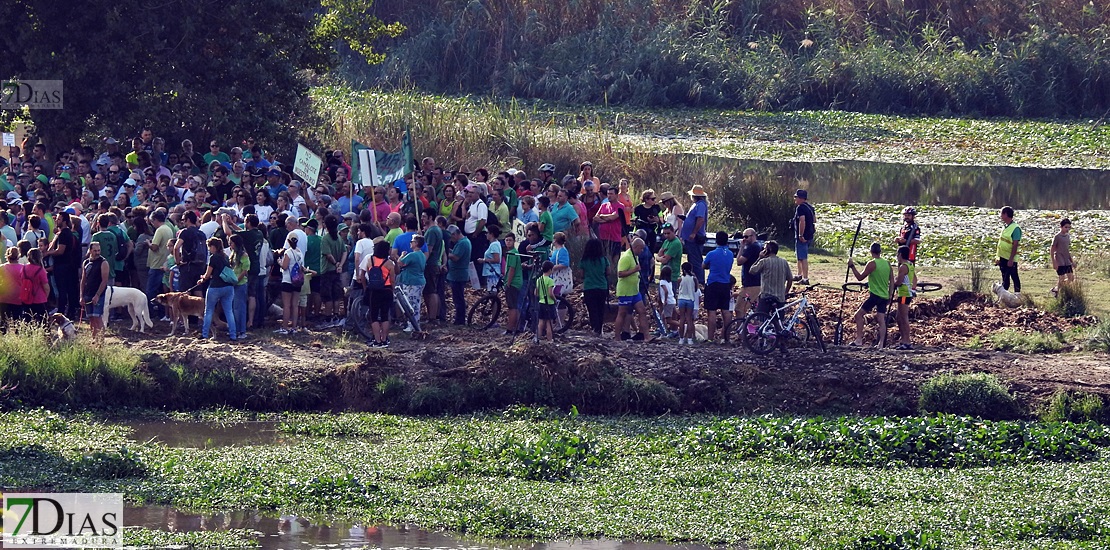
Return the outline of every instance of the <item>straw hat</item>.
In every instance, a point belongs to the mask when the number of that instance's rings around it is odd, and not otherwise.
[[[693,197],[705,197],[707,196],[702,185],[693,185],[688,194]]]
[[[674,194],[668,191],[667,192],[663,192],[659,197],[659,202],[664,202],[668,200],[674,200]]]

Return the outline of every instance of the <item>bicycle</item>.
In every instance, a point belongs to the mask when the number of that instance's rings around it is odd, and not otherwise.
[[[524,332],[532,332],[534,336],[534,341],[538,341],[538,337],[536,327],[538,327],[538,309],[535,302],[535,283],[543,275],[535,264],[535,260],[521,267],[530,270],[531,274],[525,287],[522,291],[519,300],[519,306],[518,325],[513,334],[513,339],[518,334]],[[553,324],[553,332],[557,334],[564,334],[572,325],[576,317],[576,311],[564,294],[555,297],[556,315]]]
[[[744,319],[734,319],[726,328],[725,337],[727,342],[730,336],[740,337],[748,349],[759,356],[769,354],[777,346],[785,353],[788,342],[805,347],[815,344],[822,353],[827,353],[827,348],[821,332],[815,309],[805,294],[818,285],[811,285],[799,291],[788,295],[788,299],[796,296],[800,298],[776,308],[770,313],[758,312],[749,313]],[[792,308],[794,312],[787,318],[787,314]],[[739,322],[739,326],[732,326]]]

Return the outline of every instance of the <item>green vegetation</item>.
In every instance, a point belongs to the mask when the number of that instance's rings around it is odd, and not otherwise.
[[[256,532],[248,529],[233,529],[222,531],[167,532],[142,528],[126,528],[124,532],[124,545],[129,548],[143,549],[150,548],[183,548],[199,550],[207,549],[250,548],[256,548],[260,547]]]
[[[1040,418],[1047,422],[1100,422],[1105,419],[1104,404],[1102,397],[1096,394],[1058,390],[1045,405],[1040,414]]]
[[[1072,346],[1072,342],[1083,335],[1080,331],[1058,332],[1049,333],[1035,332],[1028,332],[1012,329],[1004,329],[989,335],[987,339],[996,350],[1003,351],[1009,351],[1026,354],[1041,353],[1053,353],[1061,351]]]
[[[343,72],[351,79],[393,85],[414,84],[428,90],[539,98],[575,103],[733,107],[767,110],[823,109],[924,114],[941,113],[1018,116],[1102,115],[1110,106],[1101,86],[1110,71],[1108,8],[1098,3],[1040,3],[1029,0],[963,1],[932,5],[826,0],[807,2],[765,2],[758,0],[659,2],[636,0],[532,3],[443,0],[394,1],[379,1],[376,14],[405,23],[411,31],[391,46],[386,63],[369,69],[349,62]]]
[[[1017,401],[994,375],[983,373],[971,373],[967,374],[941,374],[922,383],[919,404],[920,411],[927,413],[943,413],[973,416],[986,419],[1011,419],[1021,416],[1021,410]]]
[[[1065,283],[1059,286],[1057,297],[1050,306],[1050,310],[1065,316],[1070,317],[1082,316],[1088,314],[1088,299],[1082,283],[1078,281],[1074,283]]]
[[[670,540],[769,548],[1079,548],[1110,545],[1102,514],[1110,505],[1110,455],[1106,431],[1095,424],[990,422],[943,416],[920,419],[726,419],[707,417],[610,418],[576,416],[518,407],[502,413],[471,417],[395,418],[375,414],[299,415],[285,419],[292,426],[345,426],[343,437],[298,437],[283,445],[181,449],[127,440],[125,429],[82,418],[40,411],[0,413],[0,486],[37,486],[45,489],[123,491],[131,501],[206,510],[261,510],[450,529],[478,536]],[[73,464],[96,453],[118,454],[126,447],[145,472],[123,478],[110,471],[74,469]],[[826,457],[877,456],[885,452],[931,461],[975,467],[916,467],[895,461],[849,466]],[[749,456],[737,451],[750,444],[777,451]],[[897,442],[923,440],[925,449]],[[828,451],[823,456],[806,449],[806,444]],[[547,468],[530,469],[528,459]]]

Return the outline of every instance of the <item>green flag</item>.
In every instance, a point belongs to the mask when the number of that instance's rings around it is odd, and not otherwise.
[[[370,148],[356,141],[352,141],[352,169],[354,173],[351,179],[357,186],[364,187],[368,185],[391,185],[413,171],[413,157],[410,133],[406,127],[400,151],[390,152],[373,150],[374,160],[372,164],[364,161],[368,159]]]

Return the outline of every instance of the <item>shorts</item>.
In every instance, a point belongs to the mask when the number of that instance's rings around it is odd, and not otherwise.
[[[551,320],[553,321],[556,317],[556,309],[554,304],[538,304],[538,320]]]
[[[86,316],[91,318],[96,317],[100,317],[103,315],[105,307],[105,296],[101,295],[98,302],[84,305]]]
[[[694,301],[686,299],[678,299],[678,311],[688,310],[693,311],[694,309]]]
[[[729,287],[729,283],[721,283],[711,283],[707,285],[704,295],[704,306],[707,311],[728,310],[730,297]]]
[[[505,289],[506,302],[509,310],[514,310],[518,308],[521,289],[508,286]]]
[[[808,259],[808,253],[809,241],[803,243],[796,241],[795,251],[797,260],[804,261]]]
[[[1073,273],[1073,266],[1069,265],[1065,265],[1063,266],[1059,266],[1056,270],[1057,276],[1061,276]]]
[[[310,293],[315,294],[319,294],[321,290],[321,282],[319,277],[311,277],[309,280],[309,289]]]
[[[300,294],[300,288],[296,286],[291,283],[285,282],[281,282],[281,292],[286,293],[293,293]]]
[[[618,305],[622,307],[630,307],[635,305],[643,301],[642,295],[638,293],[630,296],[618,296]]]
[[[321,296],[324,301],[331,301],[342,300],[344,296],[343,288],[339,273],[336,271],[330,271],[323,274],[318,278],[320,282],[319,289]],[[317,278],[313,278],[310,284],[317,282]]]
[[[782,306],[784,302],[773,296],[760,296],[756,308],[756,312],[767,313]]]
[[[603,240],[602,242],[605,249],[608,257],[619,256],[622,251],[622,241],[609,241]]]
[[[898,304],[904,304],[908,306],[912,302],[912,297],[906,296],[899,296],[895,298],[894,302]]]
[[[439,284],[439,280],[442,276],[439,265],[426,265],[424,272],[425,284],[421,295],[426,296],[436,294]]]
[[[673,316],[676,308],[676,304],[664,304],[662,308],[662,316],[665,318],[669,318]]]
[[[369,290],[369,304],[368,319],[372,322],[385,322],[389,321],[390,310],[392,309],[394,300],[393,290],[390,286],[383,289]]]
[[[299,295],[298,302],[298,306],[303,309],[307,307],[309,295],[303,293]]]
[[[861,305],[861,310],[865,312],[870,312],[873,308],[879,313],[885,314],[888,308],[889,300],[877,295],[873,293],[870,293],[869,298]]]

